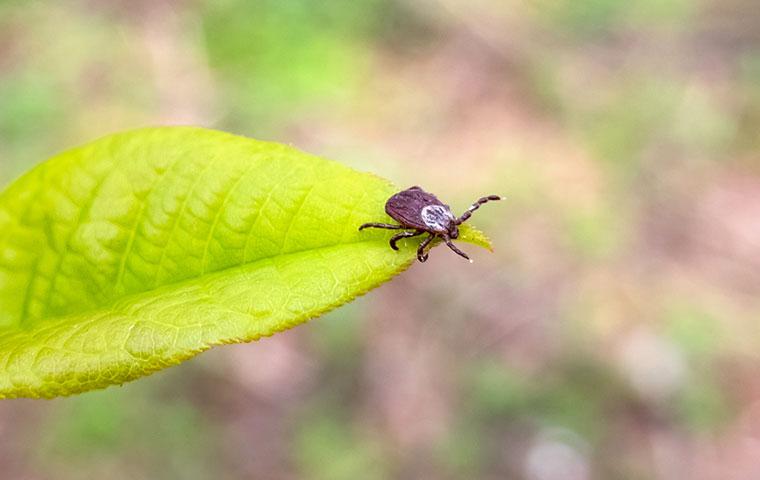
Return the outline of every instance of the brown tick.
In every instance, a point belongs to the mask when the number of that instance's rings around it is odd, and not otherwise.
[[[425,262],[428,258],[425,248],[437,237],[442,238],[449,248],[459,255],[471,261],[467,254],[458,249],[451,241],[459,237],[459,231],[458,226],[467,221],[475,210],[488,201],[501,200],[501,196],[491,195],[480,198],[474,203],[458,218],[453,215],[449,206],[442,203],[436,196],[424,191],[420,186],[414,186],[396,194],[389,198],[385,205],[385,212],[401,225],[397,225],[381,223],[366,223],[360,226],[359,230],[366,228],[377,228],[397,230],[407,230],[393,236],[390,240],[390,247],[394,250],[398,250],[396,243],[400,239],[418,236],[426,233],[430,235],[421,242],[417,250],[417,257],[420,262]]]

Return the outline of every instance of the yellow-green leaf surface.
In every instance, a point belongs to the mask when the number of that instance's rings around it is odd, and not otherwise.
[[[275,143],[263,142],[199,128],[169,127],[145,129],[110,136],[53,157],[14,182],[0,196],[0,398],[66,395],[128,381],[184,360],[214,345],[250,341],[290,328],[363,294],[407,268],[415,260],[415,241],[404,241],[399,253],[388,248],[389,231],[357,231],[362,222],[389,220],[383,211],[384,201],[398,189],[385,180]],[[464,228],[462,239],[489,248],[488,240],[474,229]]]

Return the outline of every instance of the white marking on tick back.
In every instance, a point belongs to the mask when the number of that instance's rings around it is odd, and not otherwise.
[[[447,231],[450,221],[455,219],[453,215],[449,209],[441,205],[428,205],[423,207],[420,214],[423,221],[431,230],[444,232]]]

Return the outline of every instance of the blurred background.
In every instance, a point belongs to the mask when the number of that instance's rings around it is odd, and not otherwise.
[[[476,262],[471,266],[443,248],[389,284],[320,319],[252,344],[217,348],[182,365],[124,386],[53,401],[0,401],[0,476],[4,479],[501,479],[534,480],[759,479],[760,467],[760,3],[753,0],[219,0],[74,0],[68,1],[0,0],[0,184],[4,185],[36,163],[61,150],[113,131],[155,124],[196,124],[281,142],[381,175],[404,187],[419,183],[461,211],[482,194],[507,194],[509,200],[482,208],[473,219],[494,240],[495,254],[468,247]]]

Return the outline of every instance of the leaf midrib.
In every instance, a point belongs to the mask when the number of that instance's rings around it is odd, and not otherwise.
[[[131,303],[130,300],[150,295],[153,292],[175,288],[194,283],[211,276],[217,276],[228,272],[262,263],[276,258],[302,254],[308,252],[319,252],[335,248],[360,244],[385,243],[385,239],[381,240],[375,239],[373,240],[362,240],[350,242],[341,242],[313,248],[307,248],[285,253],[280,253],[258,258],[249,262],[227,267],[183,280],[154,287],[143,291],[130,294],[114,299],[107,303],[97,307],[67,314],[40,318],[33,323],[18,324],[14,327],[0,328],[0,338],[6,334],[33,330],[37,326],[79,315],[85,315],[111,309],[120,303]],[[406,263],[411,264],[413,257]]]

